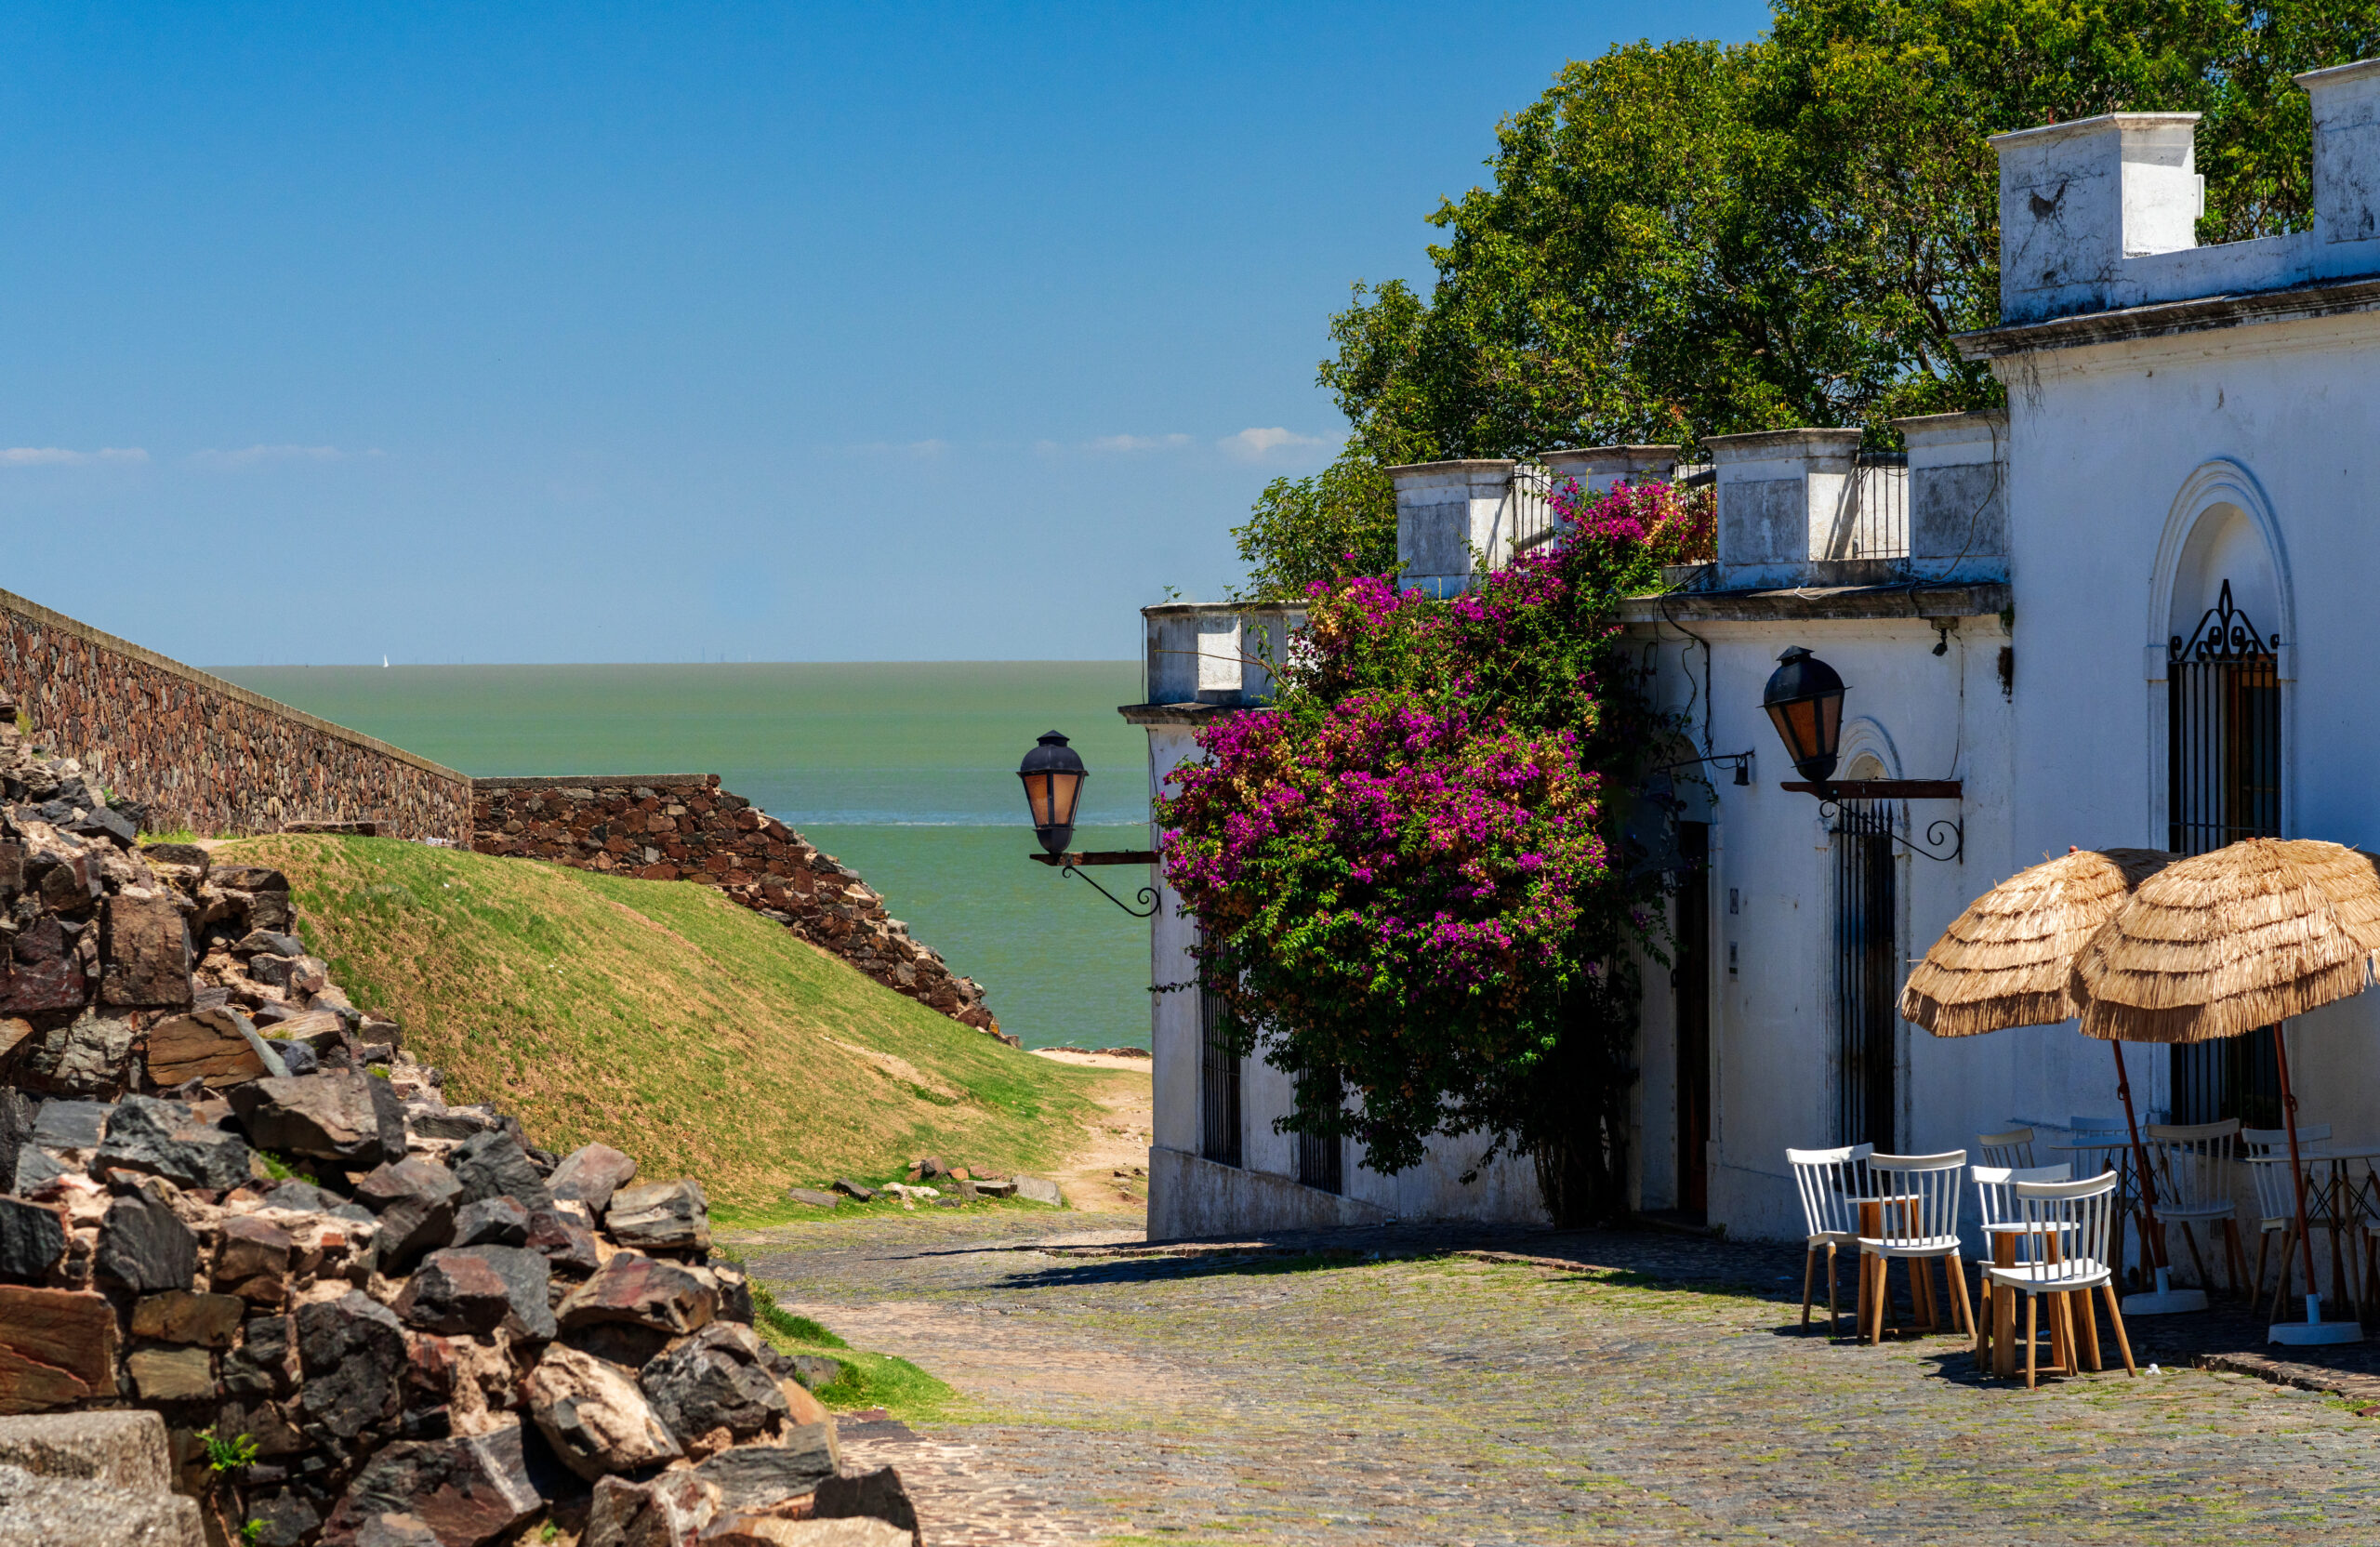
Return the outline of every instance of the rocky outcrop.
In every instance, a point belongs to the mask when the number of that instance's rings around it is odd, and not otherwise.
[[[372,822],[380,834],[459,843],[468,840],[471,792],[466,776],[382,742],[291,707],[78,622],[21,598],[0,590],[0,685],[11,721],[21,705],[41,745],[74,754],[96,780],[146,806],[157,829],[228,835],[281,831],[293,824]]]
[[[439,1073],[412,1060],[396,1025],[355,1008],[301,945],[285,879],[271,869],[217,866],[198,848],[138,844],[76,776],[1,739],[0,954],[0,1414],[143,1408],[164,1420],[173,1488],[205,1513],[205,1540],[285,1547],[511,1543],[546,1519],[588,1540],[665,1521],[679,1536],[619,1535],[624,1542],[843,1540],[846,1497],[886,1497],[866,1513],[896,1540],[915,1532],[898,1481],[841,1487],[832,1419],[803,1384],[805,1368],[757,1336],[744,1275],[711,1255],[707,1203],[692,1179],[638,1183],[632,1159],[600,1144],[556,1157],[492,1107],[447,1103]],[[120,1538],[40,1536],[84,1509],[139,1513],[126,1541],[198,1540],[181,1505],[123,1502],[121,1487],[23,1470],[0,1423],[0,1542]]]
[[[872,979],[960,1022],[1020,1046],[1000,1032],[980,985],[951,973],[938,954],[915,939],[859,876],[707,775],[476,779],[471,847],[481,853],[537,859],[596,871],[707,884],[844,959]]]

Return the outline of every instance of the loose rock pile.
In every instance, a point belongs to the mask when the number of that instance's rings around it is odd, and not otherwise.
[[[0,1413],[142,1406],[166,1420],[178,1489],[203,1501],[210,1540],[290,1547],[469,1547],[516,1540],[541,1521],[589,1547],[913,1542],[916,1519],[892,1474],[840,1477],[833,1421],[803,1383],[803,1369],[756,1336],[745,1276],[712,1257],[706,1201],[692,1179],[637,1185],[631,1158],[598,1144],[560,1157],[536,1147],[507,1114],[443,1100],[439,1074],[406,1054],[395,1024],[359,1013],[295,936],[287,881],[271,869],[213,866],[199,848],[135,845],[133,829],[71,767],[33,760],[0,730],[0,935],[7,943],[0,998]]]
[[[869,977],[956,1020],[1018,1046],[1021,1039],[1001,1034],[979,984],[952,974],[936,952],[916,941],[858,875],[740,797],[720,789],[717,775],[702,775],[699,782],[654,784],[562,779],[476,780],[472,848],[484,854],[535,858],[592,870],[708,884],[849,962]]]

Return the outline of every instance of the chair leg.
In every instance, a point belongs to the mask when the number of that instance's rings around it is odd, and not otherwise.
[[[2110,1283],[2102,1287],[2118,1347],[2128,1374],[2136,1377],[2138,1372],[2135,1365],[2114,1286]]]
[[[2201,1288],[2210,1287],[2211,1283],[2193,1231],[2188,1222],[2183,1222],[2181,1228],[2196,1271],[2198,1283]]]
[[[2260,1228],[2258,1235],[2259,1248],[2252,1293],[2251,1310],[2254,1315],[2263,1300],[2267,1259],[2270,1242],[2271,1231]]]
[[[1864,1341],[1872,1345],[1881,1342],[1885,1285],[1883,1276],[1885,1260],[1882,1256],[1863,1253],[1860,1262],[1860,1272],[1865,1288],[1867,1322],[1862,1329]]]
[[[2268,1314],[2276,1321],[2284,1316],[2294,1278],[2293,1269],[2296,1244],[2296,1228],[2294,1221],[2283,1229],[2278,1279]]]
[[[2027,1389],[2031,1390],[2037,1387],[2036,1370],[2039,1296],[2029,1292],[2026,1296],[2025,1374]]]
[[[1815,1244],[1805,1248],[1805,1258],[1803,1298],[1801,1311],[1801,1329],[1806,1330],[1810,1322],[1815,1273],[1818,1258],[1818,1249]]]
[[[2226,1240],[2227,1289],[2235,1300],[2245,1271],[2244,1250],[2239,1237],[2236,1219],[2228,1217],[2222,1221]]]
[[[2099,1372],[2103,1368],[2095,1308],[2091,1296],[2087,1290],[2069,1295],[2073,1314],[2080,1322],[2084,1367],[2092,1372]]]
[[[2079,1342],[2074,1314],[2073,1296],[2069,1291],[2057,1295],[2057,1313],[2065,1344],[2063,1369],[2068,1376],[2079,1375],[2081,1371]]]
[[[1830,1333],[1830,1339],[1839,1336],[1839,1315],[1837,1305],[1836,1244],[1831,1241],[1826,1245],[1826,1267]]]
[[[1954,1325],[1967,1333],[1972,1344],[1977,1335],[1977,1325],[1972,1303],[1968,1296],[1962,1256],[1954,1252],[1945,1259],[1945,1269],[1954,1316],[1958,1318]]]

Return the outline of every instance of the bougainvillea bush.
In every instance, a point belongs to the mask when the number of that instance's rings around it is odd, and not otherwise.
[[[1481,1134],[1481,1162],[1511,1144],[1535,1156],[1556,1213],[1585,1218],[1617,1208],[1637,998],[1633,960],[1640,948],[1658,955],[1659,875],[1633,876],[1617,834],[1615,792],[1630,788],[1663,729],[1643,697],[1615,615],[1619,598],[1658,586],[1659,566],[1709,557],[1709,502],[1654,483],[1588,499],[1568,484],[1554,496],[1560,535],[1451,602],[1397,589],[1393,577],[1355,575],[1309,588],[1307,622],[1276,668],[1276,699],[1202,731],[1203,756],[1175,772],[1160,809],[1168,879],[1200,923],[1200,981],[1224,1002],[1242,1051],[1258,1047],[1304,1091],[1346,1091],[1347,1102],[1307,1098],[1284,1128],[1355,1137],[1373,1170],[1393,1173],[1417,1164],[1432,1133]]]

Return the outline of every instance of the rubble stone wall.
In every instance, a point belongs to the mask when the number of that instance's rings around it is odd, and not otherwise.
[[[311,716],[85,625],[13,594],[0,590],[0,683],[27,715],[33,741],[79,760],[120,803],[137,801],[156,831],[185,827],[212,836],[277,832],[296,823],[372,823],[381,835],[465,843],[470,835],[469,778],[371,737]]]
[[[888,917],[883,901],[852,870],[742,798],[721,789],[717,774],[656,774],[476,779],[470,847],[484,854],[531,858],[597,871],[717,886],[736,901],[848,961],[867,976],[954,1019],[1005,1039],[978,984],[952,974],[936,952],[911,938],[906,922]]]

